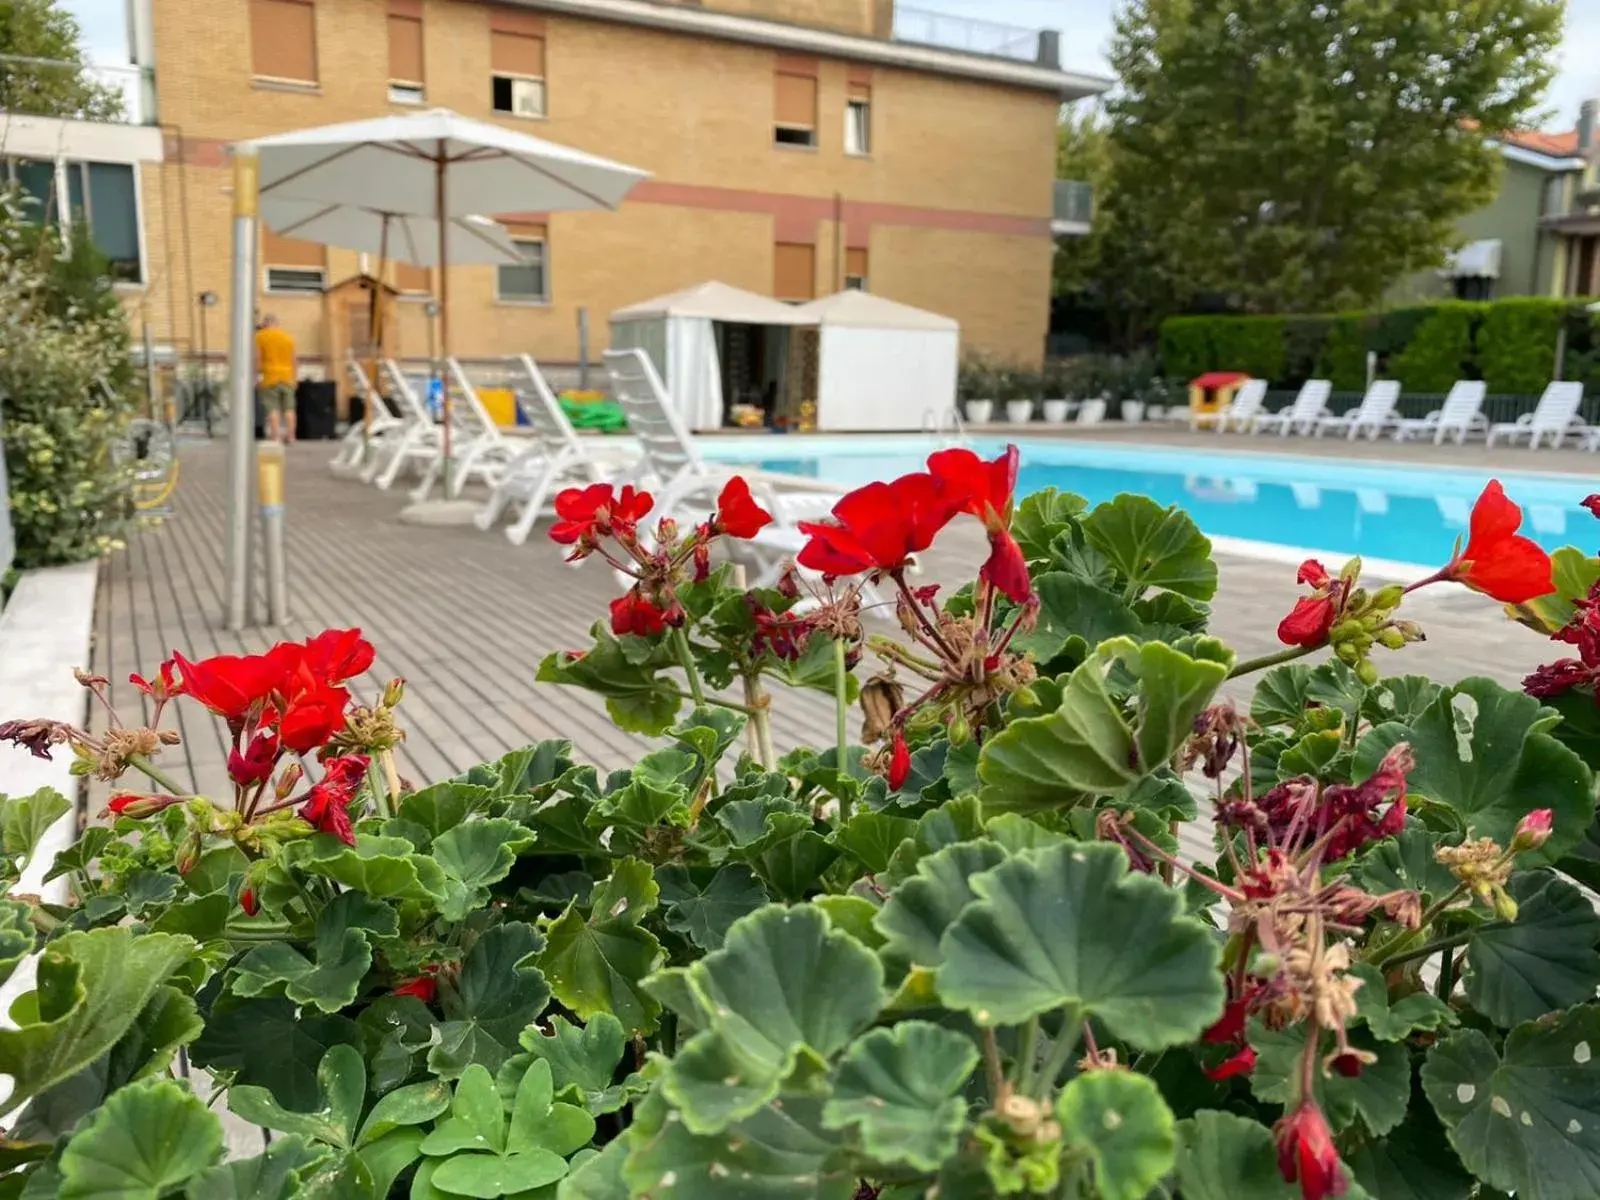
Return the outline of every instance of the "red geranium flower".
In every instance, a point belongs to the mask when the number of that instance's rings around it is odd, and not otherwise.
[[[355,845],[355,837],[347,808],[365,778],[369,760],[364,754],[330,758],[326,763],[323,779],[310,789],[299,811],[300,816],[320,831],[331,834],[347,844]]]
[[[1256,1051],[1247,1045],[1215,1067],[1203,1070],[1206,1076],[1215,1081],[1221,1081],[1236,1076],[1250,1074],[1253,1070],[1257,1056]]]
[[[983,522],[990,539],[991,553],[978,575],[1020,605],[1031,595],[1031,584],[1023,554],[1009,531],[1020,455],[1014,443],[992,462],[986,462],[971,450],[957,447],[930,455],[927,464],[943,495],[956,511],[973,514]]]
[[[259,733],[253,737],[243,752],[237,749],[230,750],[227,769],[231,779],[240,786],[247,787],[258,785],[270,778],[280,753],[279,737],[270,733]]]
[[[811,539],[796,557],[799,564],[828,576],[847,576],[869,571],[896,571],[905,568],[913,554],[924,551],[956,512],[931,475],[919,473],[902,476],[890,483],[873,482],[844,496],[834,507],[832,522],[800,522],[799,529]]]
[[[1600,517],[1600,494],[1591,494],[1579,503],[1596,517]]]
[[[1304,1200],[1322,1200],[1329,1196],[1344,1196],[1348,1187],[1333,1140],[1332,1132],[1319,1108],[1311,1100],[1305,1100],[1294,1112],[1281,1119],[1275,1127],[1279,1169],[1284,1179],[1289,1182],[1299,1181]]]
[[[324,744],[344,727],[346,709],[350,700],[349,692],[345,688],[331,685],[319,680],[311,680],[291,693],[278,720],[278,733],[284,746],[302,755]]]
[[[1296,580],[1298,584],[1311,586],[1315,588],[1325,588],[1331,581],[1331,576],[1323,564],[1313,559],[1308,559],[1303,562],[1298,570]]]
[[[234,656],[222,655],[192,663],[175,651],[172,657],[182,675],[181,691],[231,723],[241,723],[252,707],[268,698],[282,681],[282,667],[269,655]]]
[[[714,524],[714,530],[742,540],[755,537],[761,529],[772,522],[773,517],[753,500],[749,486],[743,477],[735,476],[725,485],[720,494]]]
[[[1551,558],[1537,543],[1516,533],[1522,522],[1522,510],[1508,498],[1498,480],[1491,480],[1472,509],[1467,544],[1440,573],[1443,578],[1457,581],[1506,604],[1519,604],[1554,591]]]
[[[113,796],[107,804],[108,811],[114,815],[140,819],[152,816],[180,802],[182,798],[177,796],[128,793],[120,793]]]
[[[1317,595],[1299,599],[1292,610],[1279,624],[1277,634],[1280,640],[1287,645],[1315,648],[1324,644],[1335,620],[1337,610],[1333,600],[1329,596]]]
[[[239,900],[240,906],[247,916],[256,916],[259,911],[259,901],[253,889],[244,886],[239,893]]]
[[[614,532],[625,537],[635,534],[638,521],[648,514],[654,504],[650,493],[637,491],[630,485],[625,485],[615,495],[611,484],[597,483],[583,488],[569,488],[558,494],[554,505],[558,519],[549,532],[551,539],[561,544],[581,543],[591,547],[600,536]]]
[[[183,687],[182,683],[175,675],[176,662],[170,658],[160,664],[159,673],[154,680],[147,680],[138,673],[131,673],[128,681],[141,691],[158,701],[164,701],[182,693]]]
[[[899,790],[908,779],[911,769],[911,759],[908,747],[902,732],[896,730],[894,737],[890,764],[888,771],[888,783],[891,790]]]
[[[397,996],[410,996],[418,999],[425,1005],[432,1004],[436,996],[437,986],[436,980],[430,976],[424,975],[397,986],[391,994]]]
[[[314,676],[329,683],[339,683],[362,674],[370,668],[375,658],[375,649],[358,627],[346,630],[328,630],[309,639],[303,645],[302,660]]]
[[[669,625],[668,614],[659,608],[636,587],[612,602],[610,606],[612,632],[619,637],[629,634],[647,637],[659,636]]]

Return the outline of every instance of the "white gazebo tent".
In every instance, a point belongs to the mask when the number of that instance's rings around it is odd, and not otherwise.
[[[824,430],[909,430],[923,427],[930,413],[939,419],[955,408],[961,330],[956,320],[861,291],[848,290],[804,304],[798,311],[819,325],[817,428]]]
[[[719,362],[716,326],[720,323],[774,328],[784,334],[780,352],[787,354],[787,331],[791,327],[816,325],[816,317],[806,316],[803,309],[717,281],[709,281],[684,290],[633,304],[610,314],[610,345],[612,349],[642,349],[652,358],[686,427],[692,430],[717,430],[724,425],[723,365]]]

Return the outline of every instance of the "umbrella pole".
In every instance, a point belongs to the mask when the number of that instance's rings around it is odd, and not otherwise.
[[[384,212],[381,223],[379,261],[375,285],[372,290],[372,301],[369,316],[369,343],[373,348],[368,365],[368,378],[374,389],[375,397],[364,398],[363,425],[363,462],[365,462],[370,443],[370,431],[377,391],[381,390],[379,382],[379,364],[382,357],[383,315],[382,287],[386,267],[387,249],[390,215]]]
[[[436,365],[441,387],[444,424],[443,435],[443,475],[445,496],[449,497],[452,481],[452,414],[451,391],[445,370],[445,363],[450,354],[448,262],[447,249],[448,210],[446,200],[447,142],[439,138],[436,162],[436,204],[439,269],[439,315],[440,357]]]

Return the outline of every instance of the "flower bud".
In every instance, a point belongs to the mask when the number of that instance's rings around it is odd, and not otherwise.
[[[143,819],[157,814],[180,801],[181,797],[166,795],[145,795],[126,793],[114,794],[106,809],[112,815],[129,817],[135,819]]]
[[[1506,891],[1502,885],[1494,884],[1492,888],[1492,903],[1497,916],[1502,920],[1508,922],[1514,922],[1518,914],[1518,904]]]
[[[679,530],[676,521],[669,517],[663,517],[657,524],[657,541],[663,545],[670,545],[676,542]]]
[[[392,708],[398,706],[403,697],[405,686],[405,680],[401,677],[395,677],[386,684],[382,698],[382,703],[384,707]]]
[[[1524,816],[1517,826],[1510,845],[1511,851],[1515,853],[1539,849],[1549,838],[1553,830],[1553,812],[1549,809],[1539,809],[1531,812]]]
[[[275,789],[275,797],[280,802],[286,800],[299,782],[303,774],[303,768],[298,761],[291,761],[284,768],[280,774]]]
[[[1373,596],[1373,603],[1374,607],[1385,610],[1391,610],[1400,604],[1405,593],[1403,586],[1396,584],[1392,584],[1379,589]]]
[[[1379,682],[1380,672],[1370,659],[1362,659],[1355,667],[1355,672],[1360,682],[1369,687],[1374,686]]]
[[[952,749],[964,746],[972,740],[972,731],[970,723],[964,713],[958,712],[950,718],[948,725],[948,738],[949,744]]]
[[[1414,621],[1404,620],[1396,620],[1391,623],[1392,628],[1399,630],[1408,643],[1426,641],[1426,636],[1420,625]]]
[[[1377,636],[1378,643],[1387,649],[1396,650],[1403,648],[1406,643],[1406,638],[1402,632],[1392,627],[1387,627],[1378,631]]]
[[[1341,642],[1336,645],[1335,650],[1336,657],[1341,661],[1353,667],[1359,659],[1359,654],[1356,648],[1348,642]]]
[[[191,831],[180,844],[175,859],[176,869],[180,875],[186,875],[197,863],[201,855],[202,847],[202,837],[198,831]]]
[[[1347,584],[1353,584],[1359,577],[1362,567],[1362,560],[1358,557],[1353,557],[1344,564],[1339,573],[1339,578]]]

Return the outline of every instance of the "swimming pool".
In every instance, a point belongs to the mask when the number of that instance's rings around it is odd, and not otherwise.
[[[1223,549],[1275,548],[1358,555],[1396,565],[1437,565],[1445,561],[1457,536],[1465,532],[1472,503],[1493,474],[1524,509],[1523,533],[1551,549],[1571,543],[1591,548],[1600,541],[1600,524],[1577,504],[1600,484],[1576,475],[1549,475],[1270,453],[1205,451],[1115,442],[1022,441],[1019,496],[1051,486],[1078,493],[1094,504],[1126,491],[1146,494],[1161,503],[1181,505]],[[810,436],[704,439],[706,457],[852,486],[921,469],[931,444],[927,438],[826,438]],[[971,448],[988,458],[1002,452],[1003,439],[974,439]]]

